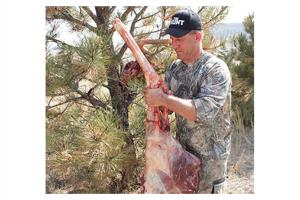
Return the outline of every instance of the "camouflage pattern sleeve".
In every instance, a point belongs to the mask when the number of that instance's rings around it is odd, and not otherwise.
[[[222,114],[222,112],[219,112],[223,106],[225,102],[230,91],[231,83],[231,78],[229,70],[227,66],[224,62],[218,62],[212,64],[205,77],[201,84],[199,93],[195,96],[197,97],[192,99],[195,106],[197,114],[197,118],[195,122],[206,125],[211,125],[218,114]]]
[[[171,81],[171,77],[172,79],[171,74],[171,72],[174,67],[176,67],[176,62],[179,62],[176,60],[174,61],[173,61],[171,65],[170,64],[165,73],[165,82],[167,85],[169,89],[170,91],[171,89],[170,83]]]

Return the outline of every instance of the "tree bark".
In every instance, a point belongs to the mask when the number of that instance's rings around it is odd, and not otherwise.
[[[117,69],[116,64],[112,64],[108,67],[107,72],[108,82],[108,86],[110,93],[112,103],[113,111],[114,109],[116,115],[121,119],[121,124],[120,124],[122,128],[125,132],[126,133],[126,137],[125,141],[127,145],[126,149],[128,149],[128,151],[135,159],[136,157],[135,146],[133,141],[133,137],[130,132],[129,129],[128,108],[132,101],[134,97],[132,95],[130,91],[127,87],[120,84],[119,79],[119,74]],[[130,173],[133,171],[137,164],[136,162],[133,162],[130,168],[122,172],[122,179],[119,186],[118,191],[113,191],[119,193],[125,189],[128,185],[128,181],[133,179],[130,176],[134,173]]]
[[[110,93],[113,108],[121,120],[121,124],[123,129],[127,131],[129,127],[128,118],[128,107],[131,102],[130,101],[130,92],[128,88],[121,85],[119,81],[119,74],[117,69],[116,64],[113,63],[108,67],[107,72],[108,82],[108,86]]]

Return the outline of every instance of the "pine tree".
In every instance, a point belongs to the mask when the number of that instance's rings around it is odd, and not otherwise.
[[[125,64],[133,59],[125,43],[114,43],[113,38],[114,31],[111,24],[114,18],[119,17],[128,27],[131,33],[136,40],[147,37],[155,39],[164,39],[163,30],[168,26],[167,22],[174,13],[178,7],[121,7],[104,7],[100,6],[92,7],[46,7],[47,32],[46,37],[46,95],[47,99],[46,114],[46,123],[47,193],[120,193],[128,191],[137,190],[137,177],[143,166],[143,157],[145,129],[144,125],[146,105],[143,99],[143,88],[145,84],[142,76],[135,80],[131,80],[127,86],[120,84],[119,79]],[[158,72],[163,73],[165,69],[176,56],[175,52],[168,46],[146,45],[145,52],[148,59],[155,65]],[[210,28],[223,19],[227,12],[227,7],[199,7],[198,12],[204,19],[206,37],[211,37]],[[61,27],[67,27],[71,34],[77,33],[80,39],[73,43],[60,39]],[[214,52],[215,43],[211,40],[206,42],[207,48]]]
[[[231,71],[233,82],[232,92],[233,98],[233,110],[236,111],[241,112],[241,116],[243,119],[244,125],[249,126],[253,126],[254,120],[254,15],[252,14],[244,18],[243,24],[246,34],[242,33],[232,38],[233,48],[229,49],[223,49],[222,55],[224,59],[228,65]]]

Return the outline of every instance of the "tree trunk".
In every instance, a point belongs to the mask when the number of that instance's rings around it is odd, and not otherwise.
[[[108,67],[107,72],[108,82],[108,86],[110,93],[112,103],[113,111],[114,109],[116,115],[121,119],[121,123],[120,125],[125,132],[126,134],[126,140],[127,148],[132,156],[136,159],[136,156],[134,144],[132,136],[130,133],[129,128],[128,112],[128,108],[131,102],[132,102],[133,96],[130,92],[130,90],[126,87],[121,85],[119,81],[119,77],[118,70],[115,64],[112,64]],[[133,175],[133,173],[131,173],[136,166],[137,162],[133,162],[130,168],[131,169],[126,169],[123,174],[122,180],[120,184],[120,188],[118,188],[118,193],[120,192],[127,187],[128,183],[128,182],[131,178],[129,174]]]
[[[116,113],[119,118],[120,118],[121,122],[121,127],[125,130],[127,130],[129,125],[128,120],[128,107],[126,104],[124,96],[124,92],[126,92],[119,83],[119,77],[117,69],[117,67],[113,64],[108,67],[107,72],[108,82],[108,86],[110,93],[112,104],[112,106]]]

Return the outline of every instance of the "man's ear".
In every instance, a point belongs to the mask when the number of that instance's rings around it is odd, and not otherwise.
[[[200,40],[201,36],[200,32],[196,32],[195,36],[196,34],[196,40]]]

